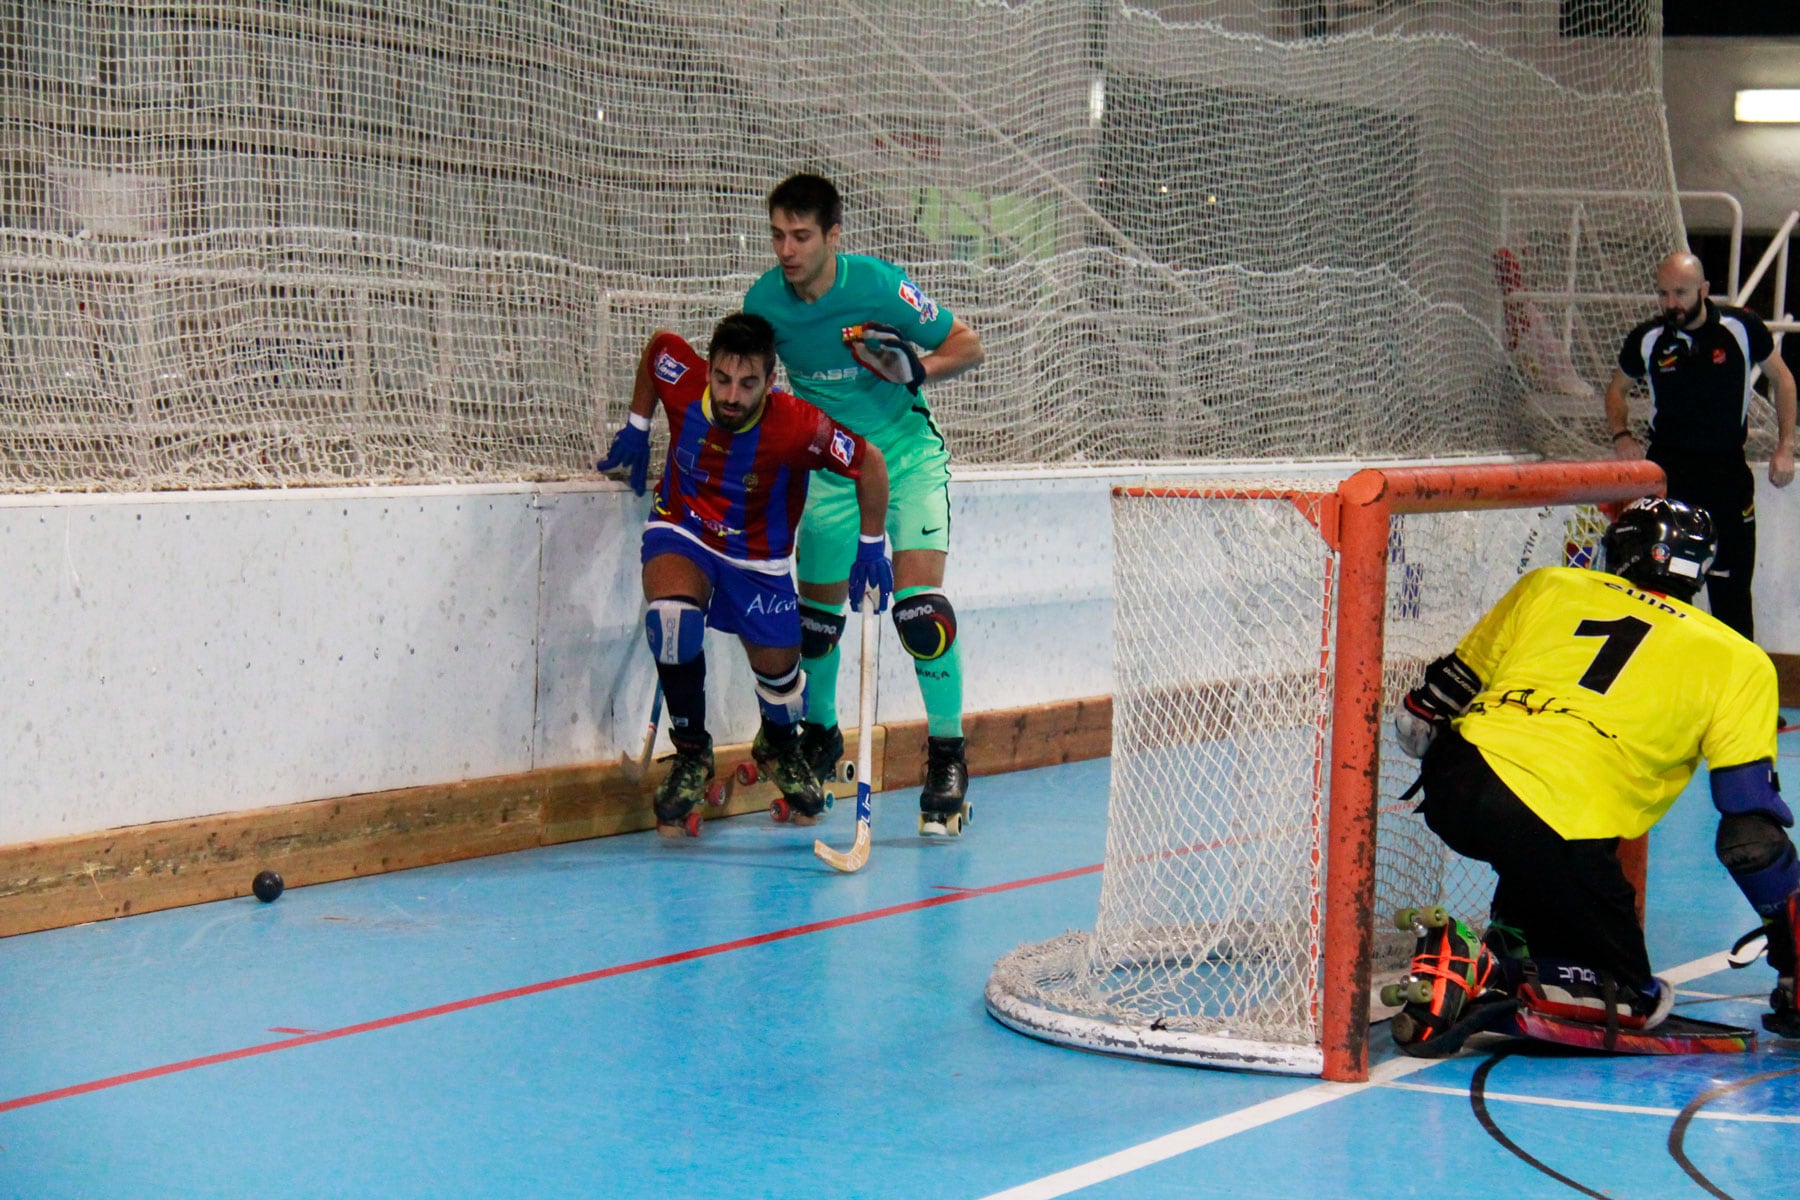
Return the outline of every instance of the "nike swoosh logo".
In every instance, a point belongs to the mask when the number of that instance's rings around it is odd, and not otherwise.
[[[934,528],[926,528],[922,529],[922,535],[929,536],[939,531],[944,527],[936,527]]]

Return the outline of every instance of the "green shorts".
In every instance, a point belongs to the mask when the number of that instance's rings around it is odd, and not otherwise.
[[[892,551],[949,549],[949,452],[940,438],[908,439],[900,448],[884,449],[889,472],[890,494],[885,526]],[[861,530],[854,481],[824,472],[813,473],[807,503],[799,526],[796,566],[800,582],[829,583],[847,580]]]

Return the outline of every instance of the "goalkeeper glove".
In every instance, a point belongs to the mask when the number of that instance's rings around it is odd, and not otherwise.
[[[912,346],[897,329],[887,325],[871,322],[848,328],[844,333],[844,339],[853,356],[862,365],[883,379],[907,387],[910,392],[916,395],[925,379],[925,368]]]
[[[876,613],[887,610],[893,590],[892,566],[885,552],[885,538],[880,536],[872,538],[862,534],[859,539],[856,555],[849,576],[849,597],[854,607],[860,610],[863,597],[868,590],[876,593]]]
[[[649,444],[649,421],[633,413],[628,417],[628,423],[615,434],[605,458],[597,463],[596,469],[602,473],[622,469],[627,470],[629,486],[641,497],[645,492],[650,449]]]
[[[1405,696],[1401,712],[1395,717],[1395,731],[1402,750],[1414,759],[1421,759],[1441,729],[1447,726],[1452,718],[1465,712],[1482,688],[1479,676],[1453,652],[1433,662],[1426,668],[1424,682]]]

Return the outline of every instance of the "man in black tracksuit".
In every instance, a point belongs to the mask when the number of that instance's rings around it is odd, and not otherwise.
[[[1778,441],[1769,461],[1769,483],[1782,488],[1794,478],[1795,382],[1763,321],[1745,309],[1711,302],[1701,263],[1692,253],[1678,252],[1661,261],[1655,275],[1661,317],[1638,324],[1626,337],[1604,404],[1617,459],[1647,458],[1664,468],[1668,496],[1709,512],[1717,532],[1717,558],[1706,583],[1711,613],[1748,639],[1754,639],[1751,594],[1755,557],[1754,480],[1744,455],[1753,368],[1762,366],[1777,417]],[[1641,447],[1628,426],[1628,397],[1634,380],[1646,380],[1652,399],[1647,445]]]

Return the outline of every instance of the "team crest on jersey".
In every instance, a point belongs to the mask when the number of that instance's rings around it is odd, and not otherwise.
[[[899,285],[898,293],[901,300],[920,314],[920,324],[928,324],[936,319],[939,311],[938,306],[918,289],[910,280],[902,279]]]
[[[659,351],[653,367],[655,377],[668,384],[676,384],[689,370],[688,365],[684,364],[665,351]]]
[[[742,478],[742,486],[747,491],[754,491],[757,487],[759,480],[758,476],[753,472],[748,472]]]
[[[854,456],[854,443],[850,435],[840,430],[833,432],[829,449],[831,456],[846,466],[850,465]]]
[[[1725,364],[1727,357],[1726,351],[1722,348],[1715,348],[1712,353],[1712,362],[1716,365],[1721,365]]]

